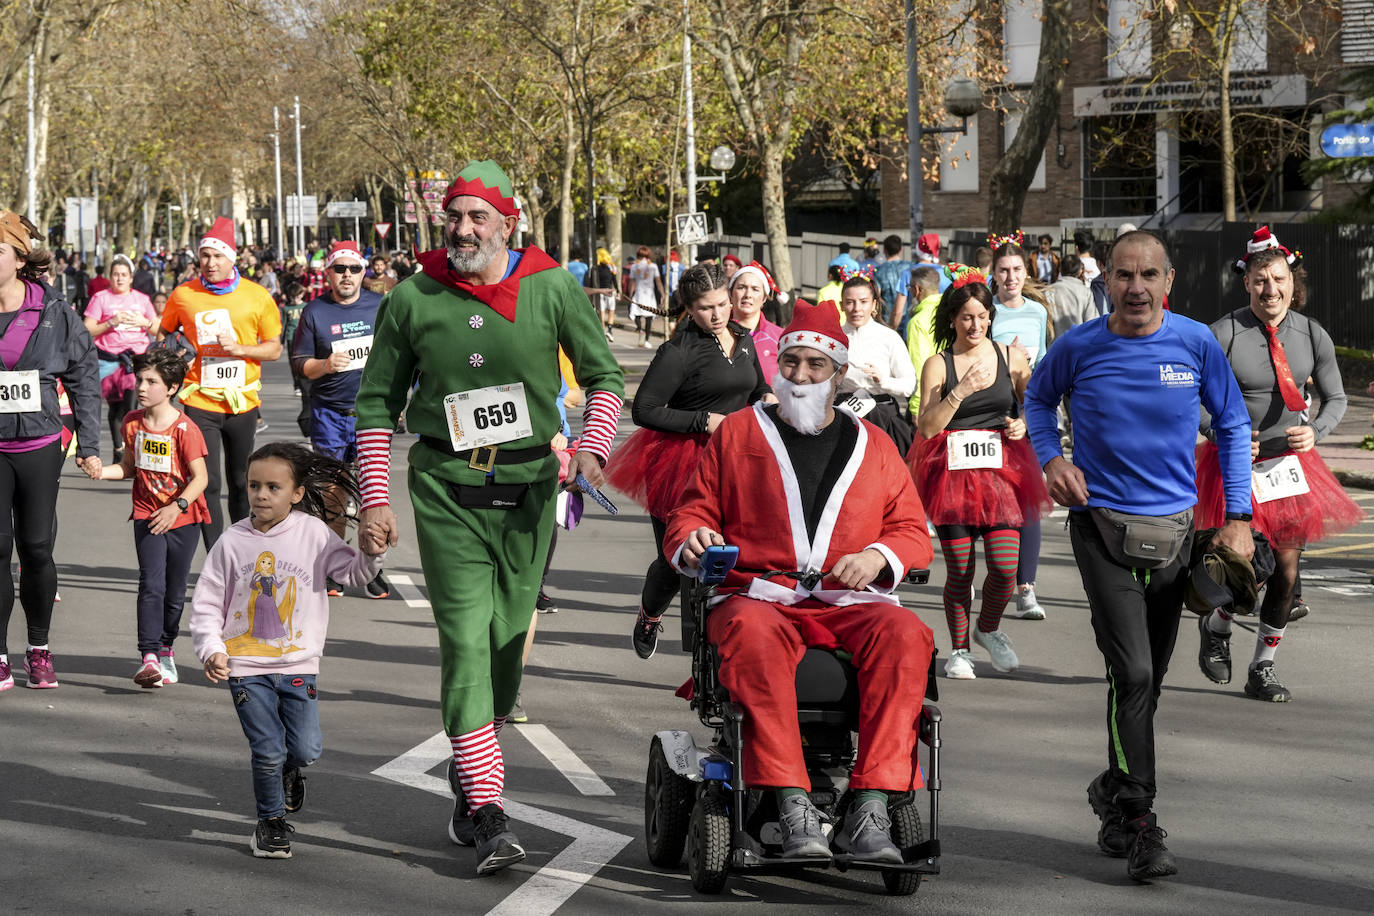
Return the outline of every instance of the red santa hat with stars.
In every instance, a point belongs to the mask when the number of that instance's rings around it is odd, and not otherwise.
[[[792,321],[784,330],[779,343],[779,355],[793,347],[808,347],[829,355],[838,367],[847,364],[849,339],[842,329],[839,320],[839,312],[834,303],[829,301],[812,306],[799,299],[795,305]]]
[[[349,240],[338,240],[333,243],[325,257],[324,268],[329,269],[334,263],[342,261],[350,261],[359,265],[364,264],[363,256],[357,242]]]
[[[198,249],[210,248],[233,261],[237,258],[234,221],[226,217],[218,217],[206,234],[199,242]]]

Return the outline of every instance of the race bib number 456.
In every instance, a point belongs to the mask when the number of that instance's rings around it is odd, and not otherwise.
[[[452,446],[455,451],[464,451],[483,446],[496,445],[528,437],[533,433],[522,382],[508,385],[500,385],[451,394],[444,398],[444,410],[450,434]]]
[[[172,436],[166,433],[162,435],[139,431],[136,436],[136,468],[153,472],[170,473],[172,469]]]
[[[0,371],[0,413],[19,413],[40,411],[41,407],[41,395],[38,370],[22,370],[18,371]]]

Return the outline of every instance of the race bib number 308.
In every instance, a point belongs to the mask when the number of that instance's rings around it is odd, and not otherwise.
[[[451,394],[444,398],[444,410],[454,451],[461,451],[518,440],[532,435],[531,421],[522,382],[508,385],[500,385]]]
[[[1000,432],[996,430],[957,430],[951,432],[947,438],[947,465],[950,470],[985,469],[997,469],[1003,466],[1002,442]]]
[[[0,371],[0,413],[19,413],[40,411],[41,407],[41,395],[38,370],[22,370],[18,371]]]

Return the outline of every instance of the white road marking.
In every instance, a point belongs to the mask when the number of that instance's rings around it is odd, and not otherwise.
[[[554,767],[558,769],[583,796],[614,796],[614,791],[563,742],[552,731],[542,724],[524,724],[514,726]]]
[[[388,579],[409,607],[416,608],[430,608],[430,603],[422,594],[409,574],[388,574]]]
[[[508,800],[504,808],[512,819],[574,838],[573,842],[527,879],[498,905],[488,912],[489,916],[550,916],[631,842],[632,838],[552,812]],[[428,772],[447,760],[452,752],[447,735],[439,733],[373,771],[375,775],[446,798],[452,798],[447,781]]]

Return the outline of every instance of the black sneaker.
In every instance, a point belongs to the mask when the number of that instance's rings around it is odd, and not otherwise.
[[[250,845],[253,855],[259,858],[290,858],[292,854],[289,834],[295,831],[282,817],[259,819]]]
[[[1127,867],[1128,876],[1135,881],[1143,881],[1177,874],[1177,867],[1173,856],[1165,846],[1163,841],[1167,833],[1157,826],[1156,815],[1152,812],[1126,823],[1126,827],[1134,833],[1132,845],[1130,849]]]
[[[466,798],[457,774],[455,762],[450,758],[448,770],[448,780],[455,797],[454,808],[448,827],[449,836],[453,843],[464,846],[475,846],[474,828]]]
[[[496,803],[489,803],[476,810],[473,815],[479,863],[477,867],[477,875],[491,874],[523,860],[526,854],[516,837],[508,829],[508,817]]]
[[[1208,624],[1209,614],[1198,617],[1198,624],[1200,635],[1200,645],[1198,659],[1200,669],[1207,678],[1217,684],[1227,684],[1231,681],[1232,671],[1230,652],[1230,636],[1213,632]]]
[[[1289,702],[1292,698],[1290,691],[1277,680],[1272,661],[1262,661],[1250,667],[1244,691],[1247,696],[1264,701],[1273,702]]]
[[[330,578],[327,578],[327,595],[330,597],[340,597],[344,595],[344,587]]]
[[[380,571],[377,576],[366,585],[366,592],[369,597],[373,599],[384,599],[388,597],[390,592],[389,585],[383,577]]]
[[[655,619],[648,618],[641,609],[637,617],[636,623],[632,632],[632,642],[635,650],[639,657],[646,660],[652,657],[655,651],[659,632],[663,629],[661,618]]]
[[[1111,771],[1105,770],[1088,785],[1087,792],[1091,808],[1101,821],[1097,842],[1100,851],[1109,856],[1119,858],[1127,856],[1135,839],[1134,835],[1123,822],[1122,811],[1115,801],[1115,793],[1107,787]]]
[[[559,609],[555,601],[550,597],[541,589],[538,593],[535,605],[536,611],[540,613],[558,613]]]
[[[305,797],[305,778],[298,767],[288,766],[283,769],[283,778],[284,806],[287,813],[296,813],[302,809]]]
[[[1295,595],[1293,600],[1288,619],[1289,623],[1296,621],[1308,616],[1310,609],[1301,596]]]

